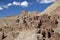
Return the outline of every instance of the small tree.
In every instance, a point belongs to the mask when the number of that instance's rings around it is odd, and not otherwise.
[[[0,31],[2,31],[2,28],[0,28]]]

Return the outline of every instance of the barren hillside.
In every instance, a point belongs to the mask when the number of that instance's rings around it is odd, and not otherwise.
[[[54,3],[44,10],[45,11],[41,13],[48,13],[54,10],[58,7],[60,6],[60,0],[56,0]]]

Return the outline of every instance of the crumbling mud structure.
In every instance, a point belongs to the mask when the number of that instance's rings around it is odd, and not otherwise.
[[[17,16],[10,16],[10,17],[0,18],[0,40],[60,40],[60,1],[59,0],[57,0],[57,2],[52,4],[54,4],[47,8],[44,12],[41,13],[41,12],[38,12],[39,11],[27,12],[25,10],[23,10],[20,15]],[[54,8],[54,6],[57,6]],[[58,5],[57,3],[59,3]],[[54,9],[52,10],[52,8]],[[56,5],[55,5],[56,4]],[[50,9],[50,10],[49,10]]]

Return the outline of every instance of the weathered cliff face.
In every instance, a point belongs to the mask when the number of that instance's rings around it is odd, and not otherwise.
[[[21,21],[19,22],[19,24],[21,28],[20,27],[21,31],[19,32],[19,36],[15,38],[14,40],[20,40],[21,39],[21,40],[60,40],[60,21],[59,20],[60,20],[60,13],[59,13],[60,7],[57,8],[49,14],[49,13],[45,13],[40,15],[35,13],[34,14],[36,14],[36,15],[34,15],[33,14],[29,16],[27,15],[21,19]],[[57,12],[57,13],[56,12]],[[33,16],[32,16],[33,15]]]

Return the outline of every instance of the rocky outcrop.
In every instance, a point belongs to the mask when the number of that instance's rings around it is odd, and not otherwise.
[[[17,18],[14,20],[13,18],[11,22],[11,18],[8,22],[9,23],[9,21],[10,21],[12,24],[9,25],[9,24],[5,24],[5,25],[3,25],[3,27],[0,27],[0,30],[2,32],[0,37],[1,40],[20,40],[21,39],[21,40],[60,40],[60,14],[59,14],[60,7],[57,8],[49,14],[49,13],[39,14],[40,13],[35,11],[35,12],[26,12],[24,11],[22,14],[24,15],[17,16]],[[6,19],[4,21],[9,19]],[[14,21],[13,23],[12,21]],[[24,14],[23,13],[24,13]],[[27,14],[26,14],[27,13]],[[54,14],[53,13],[54,13]],[[21,17],[20,17],[21,16]],[[7,21],[6,22],[7,22]]]

